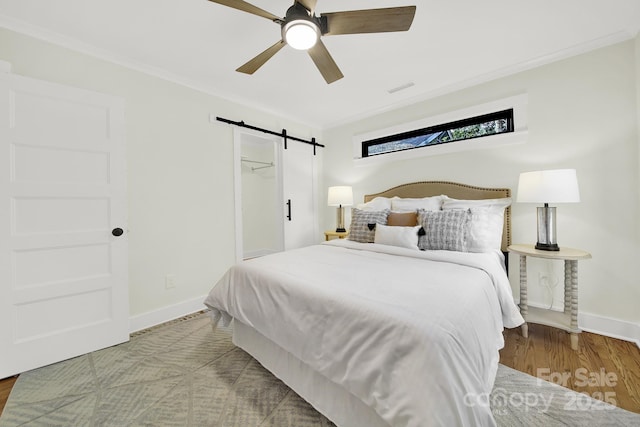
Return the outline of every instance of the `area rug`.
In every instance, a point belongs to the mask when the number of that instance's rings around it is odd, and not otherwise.
[[[21,374],[12,391],[0,420],[0,426],[130,426],[331,427],[335,426],[242,350],[231,344],[231,328],[219,327],[214,333],[207,314],[199,313],[135,334],[129,342]],[[500,365],[493,393],[489,396],[469,396],[469,404],[491,404],[498,426],[640,426],[640,415],[605,405],[581,395],[580,400],[569,390]],[[573,409],[571,401],[581,403]]]

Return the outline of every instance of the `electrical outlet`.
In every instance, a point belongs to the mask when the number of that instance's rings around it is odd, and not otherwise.
[[[176,276],[172,274],[165,276],[165,288],[167,289],[171,289],[176,287]]]

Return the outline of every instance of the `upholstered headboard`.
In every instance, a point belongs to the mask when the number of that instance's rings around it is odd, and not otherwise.
[[[452,198],[474,200],[483,199],[506,198],[511,197],[511,190],[508,188],[486,188],[457,183],[442,181],[424,181],[400,185],[378,193],[363,196],[365,203],[377,197],[385,197],[418,198],[441,195],[446,195]],[[506,252],[508,247],[511,243],[511,211],[509,206],[505,211],[504,224],[501,249]]]

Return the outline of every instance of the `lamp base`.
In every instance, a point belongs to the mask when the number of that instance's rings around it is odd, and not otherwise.
[[[551,251],[558,251],[560,250],[557,244],[556,235],[556,207],[549,207],[546,202],[543,207],[537,207],[537,231],[538,239],[535,248],[540,250]]]
[[[541,250],[552,251],[559,251],[560,249],[558,245],[556,244],[546,244],[537,242],[535,246],[535,249]]]
[[[344,224],[344,208],[340,204],[337,209],[337,225],[336,232],[346,232],[346,230]]]

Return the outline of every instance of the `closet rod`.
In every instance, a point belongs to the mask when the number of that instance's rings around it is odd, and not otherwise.
[[[274,162],[268,162],[251,160],[246,158],[241,158],[241,162],[257,164],[263,165],[264,166],[252,167],[251,166],[251,170],[254,171],[273,167],[275,166]]]
[[[268,162],[251,160],[246,158],[241,158],[241,161],[244,162],[259,164],[271,166],[275,166],[273,162]]]
[[[238,122],[223,118],[219,117],[216,117],[216,120],[226,123],[254,130],[273,135],[278,136],[285,138],[285,148],[286,146],[286,140],[290,139],[296,141],[308,144],[314,146],[314,155],[315,153],[315,147],[325,147],[324,145],[316,142],[314,137],[311,141],[309,141],[288,135],[285,128],[280,133],[247,124],[242,121]]]

